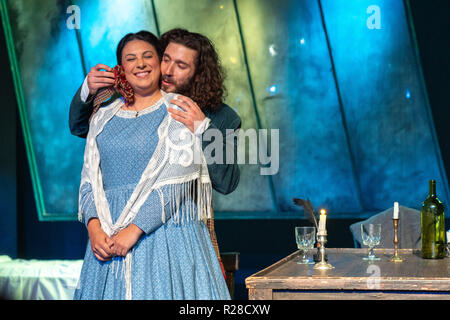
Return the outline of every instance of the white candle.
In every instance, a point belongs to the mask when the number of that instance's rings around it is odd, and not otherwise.
[[[450,243],[450,230],[446,232],[447,236],[447,243]]]
[[[395,202],[394,204],[393,215],[393,219],[399,219],[399,206],[398,202]]]
[[[326,214],[326,210],[322,209],[320,212],[320,213],[319,227],[318,234],[321,234],[326,233],[326,219],[327,215]]]

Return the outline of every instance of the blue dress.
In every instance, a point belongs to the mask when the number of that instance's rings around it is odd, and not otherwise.
[[[162,205],[158,193],[152,191],[133,222],[145,233],[132,249],[132,298],[140,300],[155,299],[169,300],[174,299],[190,299],[207,300],[214,299],[229,300],[230,296],[207,229],[203,221],[191,220],[176,224],[171,218],[162,224],[161,217]],[[135,111],[121,110],[105,125],[103,131],[96,137],[101,159],[100,167],[102,172],[104,188],[112,217],[115,223],[131,195],[156,147],[158,140],[157,128],[168,113],[166,104],[158,104],[140,111],[138,118]],[[89,241],[88,243],[79,282],[73,299],[87,299],[92,300],[105,299],[124,300],[126,294],[123,257],[115,257],[111,261],[101,262],[94,255]],[[90,185],[86,184],[81,187],[82,206],[84,214],[83,221],[87,226],[89,219],[97,216]],[[165,211],[171,210],[166,201]]]

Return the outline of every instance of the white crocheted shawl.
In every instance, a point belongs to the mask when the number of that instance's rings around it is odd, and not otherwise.
[[[163,222],[167,221],[167,214],[164,209],[165,205],[164,196],[161,187],[170,185],[168,197],[170,210],[169,214],[177,224],[186,218],[204,220],[211,217],[211,204],[212,190],[206,162],[201,146],[200,140],[183,124],[175,120],[168,114],[164,118],[158,129],[158,144],[130,198],[127,202],[117,221],[113,223],[112,218],[104,189],[100,164],[100,155],[97,145],[97,137],[102,131],[105,125],[120,109],[124,104],[122,99],[117,99],[106,107],[100,108],[96,114],[92,117],[86,143],[80,188],[87,182],[91,185],[96,210],[103,230],[111,237],[130,225],[151,192],[158,192],[161,200]],[[131,249],[126,258],[127,299],[131,299]],[[169,102],[177,95],[163,93],[163,98],[158,102],[165,105],[160,107],[170,107],[182,110]],[[78,218],[82,222],[81,196],[80,192]],[[181,203],[186,204],[183,213],[186,217],[180,215]]]

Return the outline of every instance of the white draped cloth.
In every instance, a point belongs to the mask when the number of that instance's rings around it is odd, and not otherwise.
[[[37,260],[13,259],[8,256],[4,255],[0,257],[0,297],[4,299],[17,300],[71,300],[77,285],[82,266],[83,260]]]

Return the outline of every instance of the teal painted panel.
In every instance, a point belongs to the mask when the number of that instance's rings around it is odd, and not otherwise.
[[[8,26],[6,30],[22,125],[40,220],[68,220],[76,218],[79,183],[85,140],[70,135],[67,121],[70,100],[85,77],[83,66],[88,70],[97,63],[116,65],[115,49],[122,35],[144,29],[154,32],[179,27],[206,34],[215,45],[227,74],[226,86],[228,90],[226,103],[236,110],[243,120],[242,131],[253,129],[279,129],[279,171],[273,176],[261,176],[260,165],[241,164],[241,181],[236,191],[226,196],[214,192],[214,205],[217,218],[264,218],[297,217],[303,213],[291,203],[293,197],[309,197],[316,207],[324,207],[336,216],[358,216],[364,212],[383,210],[396,201],[405,206],[417,207],[426,195],[428,179],[437,179],[438,192],[444,202],[448,202],[448,186],[423,84],[402,2],[385,0],[361,1],[332,0],[314,1],[307,0],[275,1],[237,0],[212,1],[154,0],[155,12],[151,1],[112,1],[0,0],[7,5]],[[67,8],[73,4],[80,8],[81,29],[69,29]],[[325,18],[325,29],[321,19],[321,7]],[[333,65],[336,72],[336,82],[333,76]]]
[[[448,186],[437,141],[427,99],[415,53],[403,2],[388,0],[363,0],[357,1],[335,0],[323,0],[322,4],[333,55],[350,137],[362,193],[363,207],[366,211],[382,210],[391,207],[395,200],[406,207],[419,208],[427,193],[428,179],[437,179],[440,199],[448,204]]]
[[[129,33],[135,33],[142,30],[146,30],[151,32],[158,36],[151,4],[150,0],[133,0],[132,2],[125,0],[101,0],[97,1],[81,0],[73,1],[80,9],[82,17],[82,23],[79,32],[81,40],[83,55],[87,70],[87,72],[98,63],[102,63],[113,67],[117,64],[116,53],[116,48],[122,37]]]
[[[293,204],[292,197],[309,198],[316,207],[326,207],[330,214],[361,212],[357,187],[354,180],[347,142],[344,132],[324,31],[321,23],[319,6],[316,1],[253,1],[243,0],[238,2],[239,12],[258,109],[264,129],[280,129],[280,170],[273,178],[280,214],[301,209]]]
[[[10,58],[17,60],[11,63],[16,66],[13,70],[16,80],[16,93],[18,97],[20,114],[38,212],[40,220],[73,220],[77,211],[78,188],[81,166],[81,162],[73,160],[83,156],[84,141],[71,135],[68,126],[68,114],[70,101],[83,75],[77,41],[74,31],[67,28],[66,20],[68,16],[66,12],[69,2],[50,0],[29,1],[25,0],[7,1],[7,10],[10,22],[7,32],[9,36]]]

